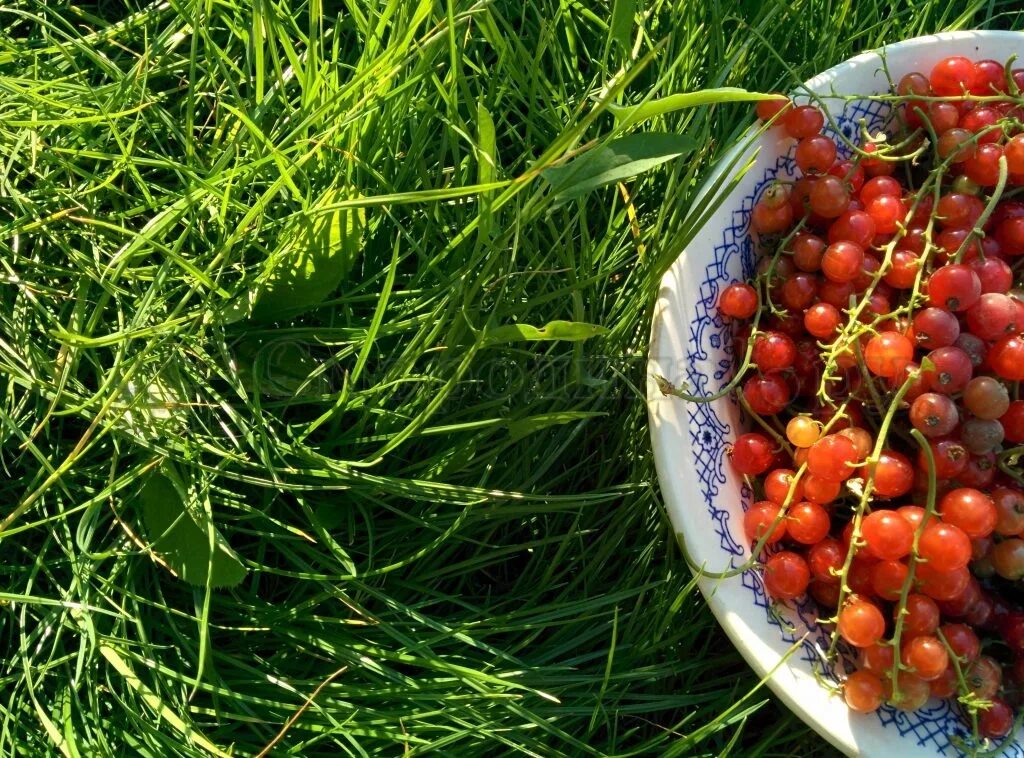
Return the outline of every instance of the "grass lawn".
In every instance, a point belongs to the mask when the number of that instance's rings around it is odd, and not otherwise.
[[[762,91],[785,88],[864,49],[937,30],[1022,27],[1015,2],[658,0],[159,0],[155,3],[6,0],[0,6],[0,596],[0,755],[182,755],[818,755],[830,749],[769,695],[719,631],[678,554],[659,505],[642,394],[650,309],[659,275],[697,229],[692,197],[711,164],[751,119],[749,102],[676,110],[633,128],[692,136],[696,149],[635,179],[563,201],[538,170],[613,133],[608,105],[727,85]]]

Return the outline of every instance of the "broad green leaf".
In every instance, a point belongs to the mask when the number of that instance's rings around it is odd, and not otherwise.
[[[143,518],[153,552],[160,556],[177,576],[193,585],[206,587],[208,578],[211,587],[231,587],[236,585],[246,576],[246,570],[221,534],[210,523],[206,515],[198,508],[188,508],[184,494],[169,476],[161,471],[150,476],[140,494]],[[211,555],[209,529],[213,528],[213,550]]]
[[[486,331],[485,344],[490,345],[521,341],[539,341],[556,340],[577,342],[608,333],[608,328],[588,323],[557,320],[548,323],[540,328],[526,324],[505,325]]]
[[[550,427],[587,419],[606,416],[605,412],[578,412],[569,411],[534,415],[529,417],[512,421],[507,424],[512,440],[517,441],[531,434]]]
[[[487,185],[495,181],[497,172],[496,157],[496,133],[493,119],[483,102],[479,102],[477,108],[477,115],[478,137],[477,144],[478,184]],[[479,199],[481,209],[478,230],[478,237],[482,244],[490,239],[493,216],[493,192],[482,192]]]
[[[316,213],[316,207],[330,205],[348,198],[342,191],[332,189],[322,195],[317,203],[283,228],[280,245],[268,259],[249,297],[253,320],[265,322],[289,318],[316,306],[335,290],[349,272],[361,248],[361,239],[366,220],[365,210],[361,208],[338,208],[326,213]]]
[[[300,340],[289,338],[267,340],[254,337],[245,337],[235,345],[234,356],[240,380],[247,390],[258,395],[283,398],[319,396],[329,391],[326,378],[322,376],[310,378],[319,365],[317,360],[310,353],[308,345]]]
[[[609,33],[612,39],[620,44],[624,51],[628,51],[630,47],[631,35],[636,9],[636,0],[615,0],[610,24]]]
[[[624,129],[654,117],[682,109],[704,105],[734,102],[784,98],[784,96],[771,93],[753,92],[734,87],[723,87],[677,94],[645,102],[636,106],[609,105],[608,109],[615,118],[620,129]]]
[[[615,139],[600,147],[581,155],[562,166],[551,167],[543,171],[542,176],[550,183],[557,198],[562,201],[581,196],[598,187],[635,176],[691,151],[696,147],[695,141],[686,135],[663,133],[638,133]]]

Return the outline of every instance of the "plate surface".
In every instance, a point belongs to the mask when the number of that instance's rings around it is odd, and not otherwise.
[[[729,327],[717,316],[716,303],[720,288],[751,275],[756,253],[749,226],[751,208],[774,177],[793,178],[796,170],[792,157],[795,143],[774,129],[725,155],[718,174],[755,156],[754,163],[663,277],[653,320],[647,391],[651,435],[659,481],[670,520],[696,563],[715,573],[740,565],[750,556],[741,518],[751,495],[726,461],[725,448],[739,430],[739,405],[730,397],[702,405],[662,395],[654,378],[658,374],[696,394],[711,395],[732,377],[733,353]],[[701,579],[700,586],[711,608],[733,643],[759,675],[769,675],[770,688],[802,719],[847,755],[914,757],[959,754],[950,737],[967,734],[957,707],[946,701],[932,700],[924,709],[908,714],[886,706],[873,715],[852,714],[839,697],[831,696],[815,677],[836,681],[837,671],[823,659],[829,636],[816,626],[813,602],[799,603],[779,616],[770,611],[759,572],[750,570],[727,580]],[[1003,60],[1024,52],[1024,33],[981,31],[949,33],[912,39],[852,58],[805,83],[819,96],[886,92],[889,83],[882,69],[882,51],[894,81],[909,71],[928,72],[939,59],[952,55]],[[827,98],[835,129],[855,141],[863,118],[873,133],[885,124],[889,108],[882,103]],[[1024,729],[1006,744],[1001,756],[1024,756]]]

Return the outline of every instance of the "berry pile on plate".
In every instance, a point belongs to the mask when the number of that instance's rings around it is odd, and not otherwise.
[[[922,707],[930,697],[959,698],[976,737],[996,739],[1009,734],[1024,695],[1024,476],[1016,465],[1024,444],[1024,290],[1019,290],[1024,247],[1024,72],[995,61],[950,57],[927,72],[906,73],[883,98],[894,105],[892,128],[843,147],[822,133],[828,119],[827,100],[798,106],[786,99],[761,101],[756,111],[767,127],[795,139],[795,162],[803,176],[767,186],[752,212],[751,224],[762,254],[754,279],[724,286],[718,301],[719,313],[734,324],[737,360],[736,391],[751,423],[730,449],[731,462],[756,493],[743,521],[768,594],[780,603],[811,595],[835,628],[833,649],[842,642],[857,649],[858,669],[847,672],[841,691],[851,709],[869,713],[887,702],[907,711]]]

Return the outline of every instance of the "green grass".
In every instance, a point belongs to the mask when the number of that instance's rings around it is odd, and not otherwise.
[[[619,103],[727,84],[760,91],[787,86],[866,48],[935,30],[1022,25],[1011,2],[761,2],[688,0],[629,2],[414,0],[171,0],[149,4],[5,1],[0,9],[0,475],[3,559],[0,569],[0,755],[207,755],[211,746],[233,755],[497,754],[574,755],[815,755],[829,750],[769,695],[720,633],[676,551],[659,505],[641,393],[650,308],[660,274],[694,229],[696,185],[751,117],[743,103],[679,111],[636,128],[689,133],[700,148],[636,180],[557,207],[536,170],[613,131],[602,95],[614,79]],[[276,324],[233,320],[230,311],[304,221],[329,218],[339,199],[367,213],[359,255],[343,284],[318,309]],[[235,588],[195,587],[172,575],[151,550],[138,493],[157,466],[173,466],[201,523],[211,519],[249,571]],[[608,333],[584,342],[489,341],[486,332],[512,323],[541,326],[555,319],[600,324]]]

